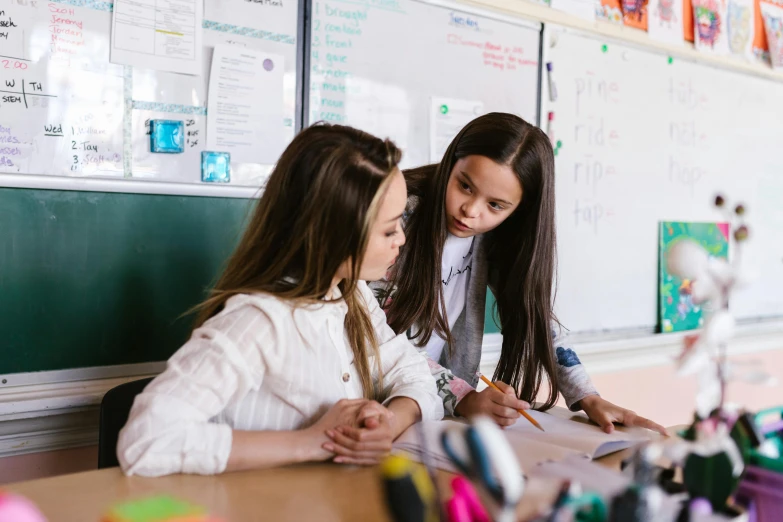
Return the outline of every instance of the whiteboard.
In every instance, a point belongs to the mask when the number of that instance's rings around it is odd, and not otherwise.
[[[756,280],[739,292],[730,305],[738,318],[750,319],[783,315],[783,157],[780,153],[780,138],[783,134],[783,84],[676,59],[670,62],[667,56],[555,27],[546,27],[544,61],[552,61],[559,96],[554,103],[544,97],[542,120],[550,109],[555,113],[554,138],[562,143],[556,155],[556,185],[559,276],[556,309],[559,319],[573,331],[594,331],[629,328],[654,328],[657,318],[658,221],[719,221],[723,217],[711,206],[717,192],[748,206],[747,220],[753,234],[743,253],[743,266]]]
[[[109,64],[109,39],[113,4],[97,0],[59,0],[48,2],[25,0],[0,0],[0,20],[13,21],[13,27],[0,30],[0,112],[0,184],[3,174],[95,177],[196,184],[201,182],[200,155],[206,145],[206,107],[212,51],[217,44],[236,45],[277,54],[284,57],[283,92],[283,120],[278,123],[284,147],[293,137],[296,129],[297,97],[297,51],[298,3],[285,0],[254,2],[242,0],[206,0],[203,27],[204,54],[201,75],[193,76]],[[154,118],[184,120],[188,140],[184,154],[154,154],[150,152],[149,120]],[[232,185],[257,186],[262,184],[272,165],[232,163]]]
[[[122,176],[123,69],[108,62],[108,40],[110,13],[104,10],[82,8],[58,3],[0,0],[0,20],[7,22],[0,50],[0,88],[3,92],[0,98],[0,172],[19,173],[44,173],[64,176],[83,175]]]
[[[540,24],[509,20],[444,4],[427,3],[414,0],[382,0],[370,2],[356,2],[352,0],[313,0],[309,63],[309,122],[324,121],[350,125],[382,137],[391,137],[404,152],[403,167],[418,166],[439,160],[446,145],[464,124],[482,113],[500,111],[515,113],[533,123],[537,121]]]

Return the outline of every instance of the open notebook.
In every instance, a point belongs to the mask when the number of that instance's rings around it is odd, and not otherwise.
[[[652,432],[639,428],[624,428],[612,434],[606,434],[598,427],[581,420],[571,420],[555,415],[530,410],[529,412],[547,432],[542,432],[533,426],[525,419],[521,418],[512,426],[505,429],[504,433],[524,472],[530,471],[534,466],[547,461],[559,461],[569,458],[595,459],[649,440],[655,436]],[[462,424],[459,420],[427,421],[419,428],[412,426],[398,438],[394,445],[395,451],[405,453],[417,460],[422,460],[425,456],[425,449],[433,464],[437,467],[451,471],[456,470],[443,450],[441,443],[441,434],[445,429]],[[425,435],[423,442],[419,435],[422,429]]]

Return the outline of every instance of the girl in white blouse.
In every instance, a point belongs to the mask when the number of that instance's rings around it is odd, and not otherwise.
[[[403,336],[394,334],[364,280],[380,279],[395,260],[405,239],[400,222],[407,198],[405,180],[397,167],[401,154],[394,144],[347,127],[318,125],[301,132],[286,149],[273,172],[242,239],[209,298],[201,306],[191,339],[170,358],[166,369],[136,399],[118,443],[118,458],[125,473],[152,476],[183,472],[205,474],[331,459],[341,463],[374,464],[389,452],[393,440],[415,421],[442,418],[442,405],[426,361]]]

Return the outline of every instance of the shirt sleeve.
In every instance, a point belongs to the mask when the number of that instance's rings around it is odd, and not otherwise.
[[[209,421],[228,406],[238,404],[250,391],[259,389],[265,372],[265,357],[273,357],[279,349],[279,327],[272,316],[245,301],[249,296],[237,296],[229,300],[224,310],[194,331],[189,341],[169,359],[165,371],[153,380],[135,400],[127,423],[120,433],[117,451],[122,470],[128,475],[157,476],[176,473],[215,474],[225,471],[232,444],[232,430],[230,426]],[[262,355],[258,339],[264,339],[264,349],[270,353]]]
[[[404,334],[396,335],[387,324],[385,315],[366,283],[360,281],[359,288],[369,310],[379,345],[386,403],[396,397],[406,397],[416,401],[420,408],[423,420],[440,420],[443,416],[442,403],[437,393],[434,380],[428,368],[425,357],[416,350]]]
[[[589,395],[599,395],[587,372],[573,348],[568,342],[563,327],[555,322],[551,323],[553,345],[559,389],[570,411],[577,411],[582,409],[578,402]]]
[[[426,358],[431,373],[436,383],[438,394],[442,402],[445,415],[455,417],[459,415],[455,412],[456,405],[470,392],[476,390],[468,382],[454,375],[451,370],[441,365],[428,355],[424,346],[420,351]]]

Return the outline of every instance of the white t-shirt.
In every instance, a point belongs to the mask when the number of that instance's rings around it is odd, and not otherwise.
[[[468,276],[471,269],[473,256],[472,249],[473,237],[460,238],[449,233],[443,249],[442,264],[442,274],[443,294],[450,331],[465,307]],[[426,346],[427,353],[433,360],[438,361],[445,346],[445,341],[434,332]]]

